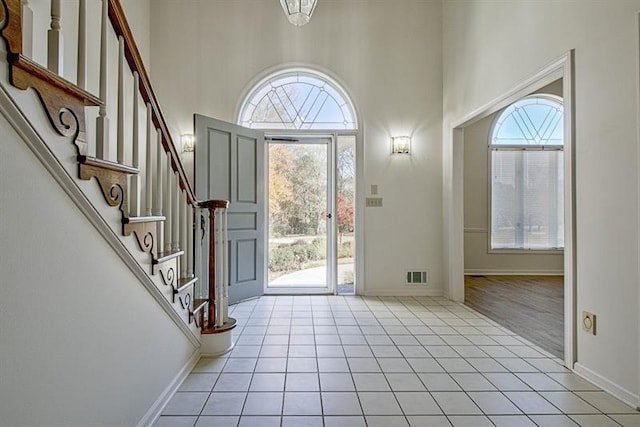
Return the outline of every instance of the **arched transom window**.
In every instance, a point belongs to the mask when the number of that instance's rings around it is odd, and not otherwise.
[[[239,122],[242,126],[258,129],[271,129],[304,130],[314,129],[325,130],[350,130],[357,129],[357,121],[355,112],[352,104],[345,92],[334,82],[329,78],[316,72],[308,70],[288,70],[268,77],[255,87],[246,98],[241,109]]]
[[[563,161],[564,127],[562,99],[551,95],[534,95],[522,99],[509,106],[498,117],[494,124],[489,143],[491,154],[491,249],[528,250],[561,250],[564,246],[564,178]]]
[[[563,125],[563,106],[561,100],[547,95],[543,96],[530,96],[516,102],[508,107],[499,117],[494,127],[492,138],[492,145],[545,146],[552,146],[563,145],[564,130]]]

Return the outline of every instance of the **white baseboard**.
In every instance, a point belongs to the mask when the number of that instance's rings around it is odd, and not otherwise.
[[[188,375],[193,369],[200,358],[200,351],[198,348],[183,367],[165,389],[136,426],[141,427],[145,427],[152,426],[160,416],[165,407]]]
[[[423,287],[419,286],[413,286],[409,289],[394,289],[390,290],[382,289],[368,289],[364,292],[363,296],[443,296],[445,291],[441,288],[435,288],[437,289]]]
[[[515,269],[465,269],[464,274],[467,275],[538,275],[543,276],[560,275],[560,276],[564,275],[564,269],[554,270],[537,270]]]
[[[623,388],[588,368],[578,363],[575,363],[574,368],[574,372],[582,377],[625,403],[635,409],[639,409],[639,396]]]

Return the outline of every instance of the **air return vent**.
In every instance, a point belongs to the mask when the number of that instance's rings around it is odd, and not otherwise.
[[[411,271],[407,271],[405,276],[406,284],[411,285],[428,285],[428,270],[413,270]]]

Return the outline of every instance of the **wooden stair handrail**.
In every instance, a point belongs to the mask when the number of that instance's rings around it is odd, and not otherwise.
[[[154,91],[151,85],[150,79],[122,7],[120,0],[108,0],[108,16],[115,33],[118,37],[122,35],[124,42],[124,53],[131,72],[137,72],[140,80],[139,90],[143,100],[151,106],[153,123],[162,135],[162,142],[165,152],[169,153],[173,170],[178,172],[179,176],[180,187],[186,192],[187,200],[193,207],[198,207],[199,202],[189,181],[170,133],[165,119]],[[16,70],[23,69],[27,73],[45,81],[48,86],[53,85],[67,97],[78,99],[80,106],[89,105],[102,105],[102,101],[73,83],[42,67],[23,55],[22,36],[22,0],[0,0],[0,30],[2,37],[7,43],[9,61],[14,65],[10,72],[14,85],[26,90],[28,84],[16,81],[17,77]],[[43,92],[43,88],[36,85],[36,89],[40,89],[39,93],[48,109],[52,123],[62,135],[68,136],[69,124],[57,122],[58,112],[63,106],[54,101],[61,101],[62,96],[56,95],[47,97]],[[76,142],[79,147],[78,154],[86,157],[86,144],[84,140],[84,116],[79,110],[73,119],[81,121],[76,125],[81,135],[81,140]],[[33,79],[28,83],[34,86]],[[76,132],[72,125],[71,132]],[[63,107],[70,108],[68,104]]]
[[[147,241],[147,235],[152,233],[156,222],[165,220],[165,216],[130,217],[127,208],[127,176],[138,174],[137,168],[88,156],[85,135],[85,106],[100,106],[105,104],[102,100],[23,55],[22,36],[22,0],[0,0],[0,36],[7,44],[11,84],[23,90],[31,87],[35,89],[46,109],[53,127],[63,136],[74,136],[81,180],[96,177],[107,202],[112,206],[118,206],[122,212],[123,235],[135,234],[141,249],[152,253],[154,265],[183,254],[183,250],[166,255],[153,248],[153,244]],[[232,329],[236,324],[233,318],[221,328],[212,327],[211,322],[216,319],[212,309],[215,298],[215,234],[214,219],[216,210],[229,208],[229,200],[213,200],[199,201],[193,191],[170,133],[136,43],[119,0],[107,0],[109,19],[117,37],[123,40],[125,57],[132,73],[137,73],[139,77],[139,92],[146,104],[150,104],[153,124],[162,134],[162,146],[171,159],[171,169],[179,173],[179,186],[185,191],[187,202],[195,208],[208,209],[210,218],[209,298],[193,300],[194,308],[189,310],[189,322],[199,313],[200,319],[199,326],[203,328],[204,306],[208,307],[208,326],[202,333],[216,333]],[[191,278],[178,286],[177,293],[183,291],[198,279]]]
[[[175,145],[169,131],[158,101],[152,86],[141,56],[131,30],[129,26],[123,9],[119,0],[108,0],[109,4],[108,13],[112,26],[117,36],[122,36],[124,40],[125,50],[125,56],[132,72],[137,71],[140,79],[140,92],[145,102],[150,104],[153,114],[153,121],[155,125],[162,132],[162,143],[165,149],[171,156],[173,169],[178,172],[180,179],[180,186],[186,191],[188,202],[198,208],[198,202],[194,192],[189,182]]]

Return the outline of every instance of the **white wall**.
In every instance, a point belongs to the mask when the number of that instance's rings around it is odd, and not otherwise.
[[[147,71],[150,72],[151,63],[150,54],[151,18],[151,0],[120,0],[125,13],[126,17],[133,34]]]
[[[442,284],[441,125],[442,76],[441,59],[442,40],[441,1],[402,0],[368,1],[358,0],[320,1],[309,25],[298,28],[288,23],[278,3],[271,0],[239,1],[153,0],[151,37],[152,79],[163,109],[176,133],[192,132],[192,114],[196,112],[235,123],[240,102],[250,87],[268,72],[290,64],[306,65],[327,73],[339,81],[352,97],[360,115],[364,138],[364,183],[367,190],[371,184],[377,184],[384,201],[384,208],[367,208],[364,219],[365,243],[364,261],[366,292],[373,293],[425,292],[403,284],[406,269],[425,267],[430,269],[431,289],[439,290]],[[400,134],[413,134],[413,151],[410,157],[390,156],[390,136]]]
[[[507,92],[571,49],[575,49],[575,170],[577,257],[577,311],[587,310],[598,314],[598,336],[590,336],[578,329],[577,362],[622,394],[638,399],[638,182],[637,100],[638,16],[640,1],[522,1],[514,2],[492,1],[474,2],[446,0],[444,4],[444,149],[445,189],[451,186],[452,139],[449,132],[451,124]],[[454,196],[445,191],[447,205]]]
[[[76,207],[4,119],[0,115],[0,211],[0,269],[2,276],[0,291],[0,379],[0,424],[8,426],[133,426],[137,423],[197,350]]]
[[[464,263],[465,273],[473,274],[563,274],[563,255],[557,253],[522,251],[518,253],[503,253],[489,252],[489,181],[490,177],[488,170],[489,166],[488,145],[491,129],[496,117],[504,111],[501,110],[464,128]],[[562,96],[562,81],[558,80],[537,92]]]

